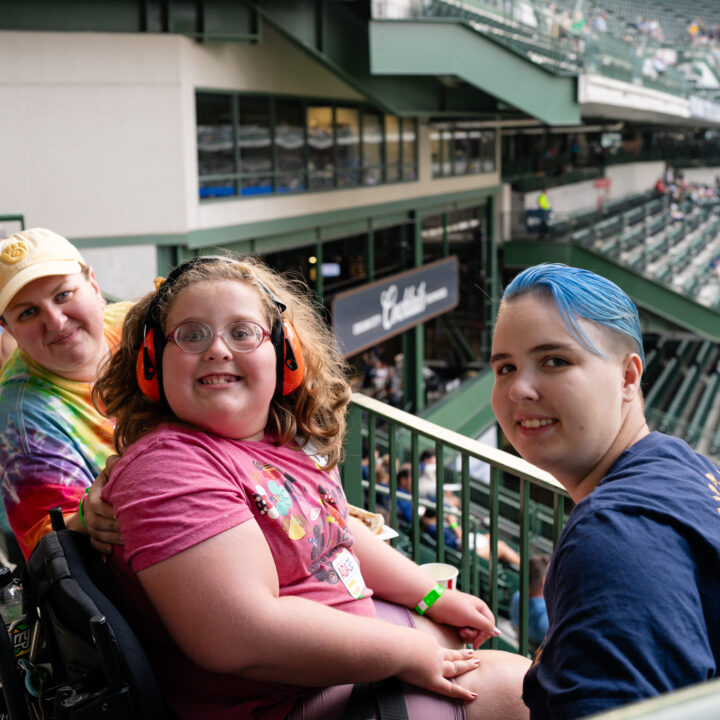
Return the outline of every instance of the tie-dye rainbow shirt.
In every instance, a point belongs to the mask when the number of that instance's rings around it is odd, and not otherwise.
[[[0,462],[2,499],[11,525],[23,554],[27,558],[41,537],[50,530],[48,510],[59,505],[65,514],[75,513],[83,493],[104,466],[106,459],[113,451],[112,435],[113,423],[99,413],[91,402],[91,383],[68,380],[46,370],[20,351],[14,351],[0,374]],[[112,349],[119,343],[123,319],[133,303],[123,302],[106,306],[104,313],[106,339]]]

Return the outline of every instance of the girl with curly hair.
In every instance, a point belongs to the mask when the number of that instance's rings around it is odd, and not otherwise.
[[[461,649],[461,641],[477,647],[498,630],[485,603],[469,594],[439,588],[423,570],[380,540],[360,522],[350,516],[336,466],[341,455],[345,411],[350,395],[334,336],[324,327],[306,291],[252,259],[203,257],[192,260],[173,271],[162,285],[133,309],[125,322],[121,346],[94,387],[97,401],[117,422],[115,436],[120,455],[103,495],[115,508],[125,546],[112,559],[119,601],[143,641],[170,703],[180,719],[200,718],[329,719],[339,717],[356,702],[352,686],[392,678],[411,718],[521,717],[520,684],[528,660],[506,653]]]

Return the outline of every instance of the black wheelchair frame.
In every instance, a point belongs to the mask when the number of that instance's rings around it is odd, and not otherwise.
[[[8,633],[0,631],[0,677],[6,708],[0,719],[21,720],[167,720],[173,717],[161,695],[150,664],[134,632],[105,592],[104,564],[92,549],[86,536],[66,529],[60,509],[56,507],[50,512],[54,529],[40,541],[23,570],[23,620],[34,629],[29,658],[20,662],[16,659]],[[4,579],[0,574],[0,584],[13,578],[7,570]]]

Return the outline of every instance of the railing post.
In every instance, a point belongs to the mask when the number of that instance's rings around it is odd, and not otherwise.
[[[390,494],[390,518],[392,527],[397,527],[398,523],[397,512],[397,480],[396,459],[397,455],[396,442],[396,431],[395,424],[391,422],[388,425],[388,451]],[[396,537],[392,542],[397,545],[398,541]]]
[[[529,529],[530,519],[529,515],[530,505],[530,483],[520,478],[520,504],[521,520],[520,529],[520,557],[521,561],[519,583],[520,596],[519,617],[519,650],[521,655],[528,655],[528,641],[529,585]]]
[[[347,419],[347,427],[344,444],[345,450],[345,456],[343,464],[343,484],[348,503],[363,507],[362,468],[362,408],[351,403]]]
[[[470,549],[469,545],[470,531],[470,512],[466,509],[470,508],[469,460],[468,454],[463,453],[461,457],[461,506],[462,510],[461,517],[462,546],[461,565],[461,577],[463,581],[463,589],[467,592],[472,592],[477,593],[477,588],[472,588],[470,570]]]
[[[411,432],[411,505],[412,509],[411,528],[413,552],[413,557],[417,563],[419,557],[420,549],[420,538],[419,503],[419,463],[418,436],[416,432]]]
[[[436,530],[437,558],[439,562],[445,562],[445,535],[444,530],[445,526],[444,519],[445,512],[444,507],[444,456],[442,443],[437,442],[435,447],[436,459]]]
[[[375,459],[376,443],[376,416],[369,412],[367,426],[368,440],[367,444],[368,450],[368,509],[372,512],[376,511],[377,498],[376,489],[376,463]]]
[[[472,594],[480,598],[481,587],[480,586],[480,558],[477,552],[473,549],[470,562],[470,568],[472,579]],[[479,531],[479,527],[474,517],[470,519],[470,532],[476,536]]]
[[[497,556],[499,505],[499,488],[503,471],[496,467],[492,467],[491,472],[489,492],[490,542],[489,581],[490,601],[489,605],[493,616],[497,617],[499,600],[498,581],[498,560]],[[490,638],[490,648],[497,649],[498,644],[497,637]]]
[[[375,279],[375,241],[373,228],[372,228],[367,232],[366,243],[366,273],[368,282],[373,282]]]

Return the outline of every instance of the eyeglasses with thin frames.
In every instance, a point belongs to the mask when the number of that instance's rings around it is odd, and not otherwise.
[[[208,324],[203,322],[188,322],[180,324],[167,335],[166,340],[173,343],[186,353],[197,354],[204,352],[211,346],[216,336],[220,336],[231,350],[242,353],[250,352],[259,347],[266,338],[270,340],[270,334],[260,325],[251,321],[237,321],[228,324],[221,330],[216,330]]]

